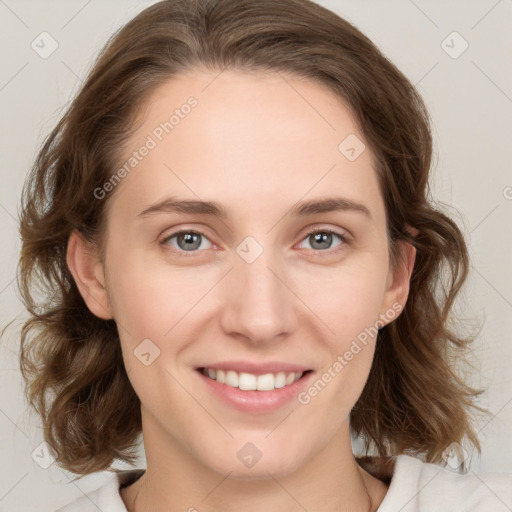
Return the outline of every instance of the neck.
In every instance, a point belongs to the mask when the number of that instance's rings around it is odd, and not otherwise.
[[[375,512],[384,497],[387,487],[362,469],[353,457],[348,428],[345,434],[341,432],[314,457],[294,472],[260,471],[258,478],[244,479],[231,478],[229,470],[222,474],[202,464],[188,453],[184,451],[176,440],[169,440],[169,436],[146,418],[146,424],[143,429],[147,464],[147,471],[136,483],[124,490],[123,498],[129,512],[160,512],[174,510],[213,512],[220,510],[231,512],[242,510],[249,512],[261,511],[262,507],[270,511],[302,512],[306,510],[328,512]]]

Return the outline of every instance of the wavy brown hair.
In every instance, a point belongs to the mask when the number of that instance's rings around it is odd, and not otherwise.
[[[431,199],[428,184],[432,153],[432,137],[428,112],[418,92],[400,71],[357,28],[327,9],[307,0],[166,0],[148,7],[113,35],[101,52],[78,94],[40,149],[23,189],[20,219],[22,248],[18,271],[18,288],[30,316],[21,329],[20,367],[26,384],[25,396],[41,417],[44,437],[57,456],[57,464],[80,476],[109,468],[116,458],[133,464],[141,430],[140,402],[127,377],[115,320],[103,320],[93,315],[83,300],[66,264],[67,243],[72,230],[78,230],[103,253],[107,205],[115,190],[104,200],[96,200],[93,190],[105,183],[121,163],[121,150],[135,128],[135,118],[154,88],[181,72],[200,67],[219,72],[227,68],[245,71],[280,72],[324,84],[350,107],[375,158],[375,166],[387,212],[387,226],[392,264],[397,264],[397,243],[404,240],[415,246],[418,255],[411,279],[409,299],[400,317],[380,331],[369,379],[351,414],[351,426],[379,455],[414,454],[430,462],[443,463],[442,453],[449,444],[469,440],[480,453],[480,446],[472,422],[472,413],[483,410],[473,400],[482,392],[467,385],[449,362],[466,355],[471,338],[460,335],[450,328],[454,301],[467,276],[469,264],[466,245],[460,229]]]

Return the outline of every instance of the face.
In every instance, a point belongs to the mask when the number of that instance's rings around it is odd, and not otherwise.
[[[376,326],[393,320],[406,296],[406,278],[391,269],[386,231],[386,214],[372,155],[349,109],[332,93],[316,82],[273,74],[252,74],[231,70],[220,74],[197,70],[163,83],[152,95],[123,157],[131,168],[115,188],[106,192],[108,215],[105,261],[96,263],[95,274],[108,292],[87,302],[98,316],[111,314],[118,324],[125,365],[131,382],[141,401],[146,452],[153,442],[164,453],[181,454],[199,466],[241,479],[285,475],[303,466],[335,443],[346,445],[349,434],[349,414],[364,386],[373,360]]]

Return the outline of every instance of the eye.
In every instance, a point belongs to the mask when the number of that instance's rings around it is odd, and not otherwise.
[[[336,252],[343,249],[343,247],[347,242],[346,236],[344,234],[335,232],[335,231],[328,229],[318,229],[308,232],[303,240],[310,242],[310,248],[316,251],[320,251],[325,252],[327,250],[332,248],[333,240],[334,238],[338,238],[341,242],[336,246],[336,249],[332,252]]]
[[[183,230],[172,234],[161,241],[161,245],[170,245],[171,247],[179,252],[197,252],[198,249],[207,249],[214,245],[210,242],[209,242],[205,235],[199,232],[188,230]],[[203,244],[207,240],[210,246]]]
[[[170,245],[175,251],[183,253],[194,253],[214,246],[203,233],[191,230],[182,230],[165,237],[160,243],[163,245]],[[316,229],[307,233],[302,240],[310,243],[310,249],[322,252],[336,252],[343,249],[348,242],[345,235],[329,229]],[[339,242],[335,247],[333,251],[328,251],[332,248],[334,239],[339,238]]]

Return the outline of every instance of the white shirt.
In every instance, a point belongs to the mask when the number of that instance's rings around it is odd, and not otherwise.
[[[387,493],[377,512],[512,512],[512,473],[492,473],[477,475],[473,473],[459,474],[434,464],[425,463],[413,457],[405,455],[394,456],[394,468]],[[81,497],[63,508],[59,508],[56,512],[127,512],[120,495],[120,485],[129,485],[135,481],[144,473],[144,469],[136,469],[113,472],[101,487]]]

